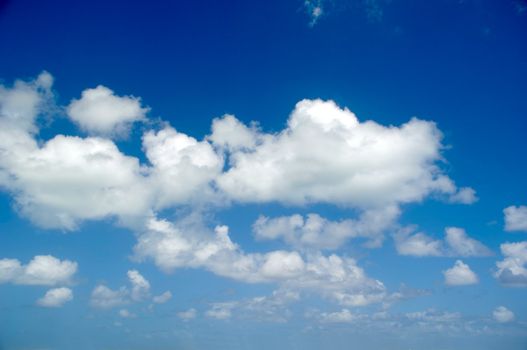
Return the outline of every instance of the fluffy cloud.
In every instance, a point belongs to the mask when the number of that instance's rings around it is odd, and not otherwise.
[[[505,243],[500,245],[501,253],[505,256],[504,260],[496,262],[497,270],[494,275],[499,281],[505,285],[514,286],[527,286],[527,269],[525,265],[527,264],[527,241],[515,243]]]
[[[67,302],[73,300],[73,294],[72,290],[68,288],[63,287],[61,288],[57,288],[49,290],[46,293],[42,298],[37,301],[37,305],[44,307],[59,307],[63,306]]]
[[[478,278],[476,274],[472,271],[468,265],[464,263],[460,260],[457,260],[452,268],[443,271],[444,276],[446,285],[455,286],[469,285],[478,283]]]
[[[157,132],[149,131],[143,135],[143,148],[149,161],[153,166],[149,171],[150,184],[155,191],[156,196],[155,205],[158,209],[192,200],[199,196],[203,200],[212,190],[209,185],[218,176],[223,166],[223,159],[217,154],[209,143],[205,141],[199,141],[182,133],[178,132],[169,125]]]
[[[153,297],[153,302],[157,304],[162,304],[167,302],[172,298],[172,294],[170,291],[166,291],[160,295],[156,296]]]
[[[328,323],[348,323],[353,321],[357,319],[348,309],[345,308],[340,311],[329,313],[322,313],[320,314],[320,318],[321,322]]]
[[[493,312],[493,317],[497,322],[502,323],[507,323],[513,321],[515,317],[514,313],[505,307],[503,306],[498,306]]]
[[[433,192],[450,196],[458,193],[452,181],[444,175],[435,163],[441,159],[441,134],[434,123],[417,119],[413,119],[399,127],[386,127],[371,121],[359,122],[355,115],[347,109],[341,109],[333,101],[303,100],[297,104],[288,121],[288,127],[277,134],[259,134],[255,137],[257,141],[253,147],[246,141],[246,147],[229,152],[230,168],[218,178],[217,182],[220,189],[233,199],[243,202],[259,202],[276,201],[294,204],[321,202],[347,205],[362,208],[377,207],[419,201]],[[214,133],[224,120],[216,120],[216,127],[211,136],[212,141],[219,138]],[[227,118],[223,123],[232,124],[232,118]]]
[[[338,248],[351,238],[363,238],[367,239],[367,245],[371,247],[378,247],[382,242],[384,237],[383,233],[394,224],[395,219],[399,216],[399,211],[397,207],[392,206],[379,210],[372,210],[362,213],[358,220],[349,219],[338,221],[332,221],[324,218],[316,214],[310,214],[305,218],[298,214],[274,218],[269,218],[264,216],[260,216],[253,226],[253,230],[257,239],[263,240],[282,239],[287,243],[299,248],[334,249]]]
[[[204,268],[218,275],[250,283],[263,282],[275,282],[290,290],[305,290],[312,291],[344,305],[359,306],[382,301],[386,296],[385,286],[379,281],[369,278],[353,259],[345,258],[334,255],[309,254],[304,257],[295,251],[274,251],[267,253],[246,253],[230,240],[227,226],[218,226],[212,234],[195,219],[185,220],[174,224],[167,221],[153,218],[148,222],[145,232],[138,237],[138,242],[134,248],[136,260],[152,259],[161,269],[169,272],[177,268]]]
[[[9,283],[25,285],[40,285],[49,286],[61,284],[69,284],[77,269],[77,263],[67,260],[62,261],[50,255],[40,255],[35,257],[26,265],[22,265],[18,259],[0,259],[0,283]]]
[[[185,321],[188,321],[196,318],[197,314],[197,311],[193,308],[191,308],[185,311],[178,312],[177,315],[179,318]]]
[[[505,224],[505,231],[523,231],[527,232],[527,206],[509,206],[503,210],[504,214]]]
[[[133,301],[140,301],[145,299],[149,297],[150,293],[150,283],[136,270],[129,270],[127,273],[128,278],[132,286],[132,288],[130,296]]]
[[[106,87],[100,85],[95,88],[83,90],[80,100],[73,100],[67,108],[67,113],[70,118],[84,130],[92,134],[101,135],[123,135],[127,133],[130,126],[133,122],[144,120],[148,109],[141,107],[140,99],[132,96],[116,96],[113,91]]]
[[[395,245],[398,253],[401,255],[416,256],[420,257],[427,256],[450,256],[473,257],[478,257],[491,256],[492,252],[480,242],[469,237],[466,233],[464,229],[455,227],[447,227],[445,230],[445,237],[444,241],[435,239],[421,232],[414,233],[415,227],[407,227],[400,230],[394,236]]]
[[[128,298],[129,292],[125,287],[122,287],[118,290],[113,290],[103,285],[98,285],[93,289],[91,296],[91,305],[97,308],[110,308],[123,305],[129,302]]]

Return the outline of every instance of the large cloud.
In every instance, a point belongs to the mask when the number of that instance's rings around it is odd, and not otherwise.
[[[26,265],[21,264],[19,260],[15,259],[0,259],[0,284],[5,283],[9,283],[25,285],[42,285],[49,286],[61,284],[69,284],[77,270],[77,263],[67,260],[60,260],[50,255],[40,255],[35,257]]]
[[[442,172],[435,163],[441,159],[441,134],[434,123],[417,119],[413,119],[399,127],[386,127],[371,121],[359,122],[355,115],[347,109],[341,109],[333,101],[303,100],[297,104],[288,121],[288,127],[277,134],[256,133],[253,147],[244,136],[243,147],[229,151],[230,167],[217,181],[220,188],[232,198],[242,202],[258,202],[277,201],[293,204],[320,202],[346,205],[363,208],[384,206],[419,201],[432,192],[456,196],[456,186]],[[221,146],[227,145],[224,129],[232,128],[232,117],[216,121],[211,140]]]
[[[112,90],[99,84],[96,88],[83,90],[80,100],[73,100],[67,108],[67,115],[84,130],[92,134],[101,135],[125,135],[133,122],[144,120],[148,108],[141,107],[140,99],[130,96],[116,96]]]

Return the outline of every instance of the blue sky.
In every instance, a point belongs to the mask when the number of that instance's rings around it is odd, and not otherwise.
[[[527,116],[527,5],[526,1],[444,0],[439,1],[325,0],[172,2],[98,1],[91,2],[0,0],[0,349],[388,349],[525,349],[527,342],[527,166],[525,161]]]

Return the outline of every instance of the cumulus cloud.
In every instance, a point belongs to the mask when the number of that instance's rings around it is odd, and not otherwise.
[[[55,288],[47,291],[45,295],[37,301],[37,305],[44,307],[61,307],[67,302],[71,301],[73,298],[73,294],[72,290],[68,288],[63,287],[61,288]]]
[[[153,300],[154,303],[158,304],[162,304],[168,302],[172,297],[172,293],[169,291],[165,291],[165,292],[157,296],[154,296],[152,300]]]
[[[340,311],[328,313],[321,313],[320,316],[320,321],[326,323],[347,323],[352,322],[357,319],[351,312],[351,311],[345,308]]]
[[[513,321],[515,317],[514,313],[505,307],[503,306],[498,306],[493,312],[493,317],[497,322],[502,323],[507,323]]]
[[[340,257],[336,255],[324,256],[317,253],[304,256],[295,251],[274,251],[266,253],[246,253],[230,240],[227,226],[217,226],[214,232],[210,232],[193,218],[190,222],[174,223],[153,218],[148,223],[145,232],[138,237],[138,242],[134,248],[136,260],[152,259],[157,266],[168,272],[178,268],[204,268],[218,275],[250,283],[273,282],[293,290],[310,290],[344,305],[360,306],[382,301],[386,294],[384,285],[379,281],[369,278],[353,259]]]
[[[128,297],[129,291],[124,287],[122,287],[118,290],[113,290],[104,285],[98,285],[93,289],[91,296],[91,305],[97,308],[105,309],[123,305],[129,303]]]
[[[475,284],[479,282],[477,275],[472,271],[468,265],[464,263],[460,260],[457,260],[452,268],[442,271],[445,279],[445,284],[451,286],[458,286]]]
[[[145,120],[145,116],[149,109],[141,107],[140,99],[132,96],[116,96],[113,91],[105,86],[100,85],[95,88],[84,90],[80,99],[76,100],[72,100],[70,104],[67,108],[67,113],[71,120],[80,126],[80,128],[92,134],[99,135],[125,135],[133,122]]]
[[[522,231],[527,232],[527,206],[509,206],[503,210],[505,222],[505,231]]]
[[[455,227],[447,227],[445,230],[445,236],[444,241],[435,239],[421,232],[415,233],[415,227],[407,227],[400,230],[394,235],[394,239],[397,252],[401,255],[416,256],[420,257],[429,256],[450,256],[473,257],[482,257],[494,255],[484,244],[468,236],[464,229]]]
[[[10,283],[24,285],[38,285],[49,286],[61,284],[69,284],[77,269],[77,263],[67,260],[62,261],[50,255],[40,255],[34,257],[27,265],[23,265],[18,259],[0,259],[0,284],[5,283]]]
[[[504,260],[499,261],[496,263],[497,269],[494,274],[494,275],[503,285],[524,287],[527,286],[527,270],[526,266],[527,262],[527,241],[512,243],[505,243],[500,245],[501,253],[505,256]]]
[[[456,186],[440,169],[435,163],[441,159],[441,134],[434,123],[415,118],[399,127],[386,127],[372,121],[359,122],[356,116],[347,109],[341,109],[333,101],[303,100],[297,104],[289,119],[287,128],[276,134],[258,134],[256,146],[229,151],[230,167],[217,180],[219,188],[232,198],[242,202],[259,202],[276,201],[293,204],[320,202],[347,205],[360,208],[380,207],[418,201],[432,193],[443,194],[449,196],[458,192]],[[233,123],[230,117],[225,123]],[[214,132],[211,139],[214,143]],[[217,125],[223,122],[218,120]]]
[[[392,206],[379,210],[372,210],[362,213],[358,220],[349,219],[338,221],[333,221],[326,219],[315,213],[309,214],[305,218],[298,214],[273,218],[262,216],[253,224],[253,231],[257,239],[263,240],[282,239],[287,243],[297,248],[334,249],[338,248],[344,244],[347,240],[354,238],[363,238],[367,240],[367,246],[372,247],[377,247],[382,243],[384,236],[384,231],[393,226],[395,221],[399,214],[399,208]]]
[[[129,281],[132,286],[131,294],[130,295],[133,301],[140,301],[145,299],[149,297],[150,293],[150,283],[136,270],[128,270],[127,274]]]
[[[188,321],[196,318],[197,314],[197,311],[193,308],[191,308],[185,311],[178,312],[177,315],[179,318],[185,321]]]

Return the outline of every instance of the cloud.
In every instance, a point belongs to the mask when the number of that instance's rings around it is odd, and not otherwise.
[[[493,312],[493,317],[497,322],[502,323],[507,323],[513,321],[515,317],[514,313],[505,307],[503,306],[498,306]]]
[[[77,270],[77,263],[67,260],[62,261],[50,255],[40,255],[35,257],[26,265],[22,265],[18,259],[0,259],[0,284],[5,283],[10,283],[22,285],[34,285],[51,286],[61,284],[70,284],[73,277]]]
[[[470,204],[474,203],[478,201],[478,197],[476,195],[476,191],[473,189],[469,187],[464,187],[459,189],[456,193],[454,193],[449,197],[449,201],[453,203],[466,204]]]
[[[309,26],[313,26],[317,23],[319,19],[324,13],[323,4],[323,0],[305,0],[304,3],[305,10],[310,18]]]
[[[72,290],[68,288],[63,287],[61,288],[56,288],[48,290],[44,296],[37,301],[37,305],[44,307],[61,307],[67,302],[71,301],[73,298],[73,294]]]
[[[162,304],[167,302],[172,298],[172,294],[170,291],[166,291],[160,295],[156,296],[153,297],[153,302],[157,304]]]
[[[191,308],[185,311],[178,312],[177,315],[179,318],[185,321],[188,321],[196,318],[197,314],[197,311],[193,308]]]
[[[419,201],[431,194],[455,195],[458,190],[451,180],[445,175],[435,163],[441,159],[441,133],[433,122],[423,121],[415,118],[399,127],[386,127],[372,121],[359,122],[356,116],[347,109],[340,108],[333,101],[303,100],[297,104],[289,119],[287,128],[276,134],[259,133],[255,136],[256,146],[228,151],[230,167],[217,179],[218,187],[230,197],[238,202],[277,202],[300,205],[317,202],[339,204],[364,209],[377,208]],[[233,124],[231,116],[224,123]],[[215,138],[214,129],[210,139],[214,142]],[[223,124],[221,119],[215,122],[217,126]]]
[[[504,214],[505,224],[505,231],[522,231],[527,232],[527,206],[509,206],[503,210]]]
[[[479,280],[476,274],[472,271],[468,265],[463,263],[461,260],[457,260],[452,268],[448,269],[443,272],[445,279],[445,284],[451,286],[459,286],[466,285],[477,284]]]
[[[115,135],[123,136],[127,134],[131,125],[133,122],[145,120],[145,116],[149,109],[141,107],[141,103],[140,99],[132,96],[116,96],[113,91],[105,86],[100,85],[95,88],[83,90],[80,100],[72,100],[70,104],[67,108],[67,113],[71,120],[80,126],[81,129],[91,134],[108,136]]]
[[[359,306],[382,301],[386,296],[385,286],[379,281],[369,278],[353,259],[340,257],[336,255],[325,256],[316,253],[303,256],[297,251],[274,251],[266,253],[246,253],[230,240],[227,226],[217,226],[212,233],[196,218],[188,218],[174,224],[167,221],[151,218],[147,224],[146,231],[138,236],[138,242],[134,248],[135,258],[139,260],[152,259],[156,265],[166,272],[170,272],[177,268],[203,268],[221,276],[249,283],[278,283],[289,290],[299,290],[312,291],[344,305]]]
[[[129,270],[127,273],[128,278],[132,286],[132,288],[130,296],[133,301],[141,301],[149,297],[150,293],[150,283],[136,270]]]
[[[129,291],[124,287],[122,287],[118,290],[113,290],[103,285],[98,285],[93,289],[91,296],[91,305],[94,307],[104,309],[110,308],[123,305],[129,303],[128,294],[129,296]]]
[[[355,321],[357,318],[347,309],[345,308],[340,311],[329,313],[321,313],[320,316],[320,321],[324,323],[347,323]]]
[[[527,241],[515,243],[505,243],[500,245],[501,253],[505,256],[504,260],[496,262],[497,270],[494,275],[499,281],[505,285],[523,287],[527,286],[527,269],[525,265],[527,264]]]
[[[395,221],[398,217],[400,212],[396,206],[387,207],[382,210],[371,210],[362,213],[358,220],[349,219],[338,221],[333,221],[326,219],[315,213],[309,214],[305,218],[298,214],[273,218],[262,216],[253,224],[253,231],[257,239],[262,240],[282,239],[287,243],[298,248],[333,249],[338,248],[351,238],[363,238],[367,239],[367,246],[372,247],[378,247],[382,242],[384,238],[384,231],[393,226]]]
[[[445,237],[444,241],[435,239],[421,232],[414,233],[415,227],[407,227],[400,230],[394,235],[394,239],[397,252],[401,255],[424,257],[425,256],[445,256],[453,257],[457,256],[466,257],[484,257],[494,255],[485,245],[480,242],[469,237],[466,233],[464,229],[455,227],[447,227],[445,230]]]
[[[288,307],[289,304],[298,300],[299,296],[297,293],[281,289],[274,291],[270,296],[261,296],[235,301],[217,303],[213,303],[210,308],[205,314],[207,317],[221,320],[229,319],[235,317],[239,319],[246,319],[259,321],[284,322],[289,318],[290,314]]]
[[[136,316],[135,314],[131,312],[127,309],[122,309],[120,310],[119,311],[119,316],[123,318],[135,318]]]

